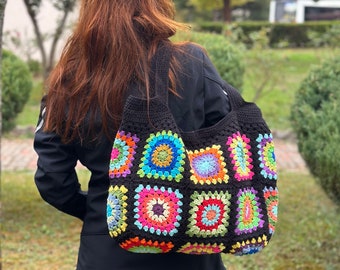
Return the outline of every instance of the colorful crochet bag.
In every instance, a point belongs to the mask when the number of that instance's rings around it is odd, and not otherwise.
[[[156,96],[147,101],[130,95],[126,102],[120,127],[113,144],[109,169],[110,185],[107,201],[107,221],[109,233],[123,249],[133,252],[144,253],[158,253],[177,252],[191,254],[231,253],[237,255],[252,254],[264,249],[274,232],[277,219],[278,195],[276,165],[272,134],[262,117],[260,110],[255,104],[245,102],[237,91],[227,85],[225,90],[229,97],[232,110],[226,117],[213,126],[193,132],[182,132],[177,126],[167,104],[167,91],[170,50],[164,46],[157,51],[152,70],[157,70],[157,75],[151,81],[158,91]]]

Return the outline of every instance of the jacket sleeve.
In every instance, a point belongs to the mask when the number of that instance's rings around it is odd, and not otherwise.
[[[83,220],[86,210],[86,193],[82,192],[79,183],[75,168],[78,159],[72,144],[63,144],[59,136],[54,133],[48,133],[43,131],[44,111],[45,111],[43,98],[37,129],[35,133],[34,144],[34,149],[38,155],[37,169],[35,175],[35,182],[41,196],[44,200],[56,208],[63,212]]]

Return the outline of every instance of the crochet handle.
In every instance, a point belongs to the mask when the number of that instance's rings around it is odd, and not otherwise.
[[[160,43],[156,52],[152,59],[151,66],[150,81],[150,85],[152,93],[161,97],[165,104],[168,105],[168,93],[169,75],[170,61],[172,54],[172,49],[170,45],[166,42],[160,42]],[[225,89],[228,95],[230,101],[231,109],[234,110],[242,106],[245,102],[243,98],[239,92],[229,84],[225,83]]]
[[[238,90],[237,90],[231,86],[229,84],[225,83],[225,90],[228,96],[230,102],[231,110],[233,111],[239,108],[246,103],[242,96],[241,95]]]
[[[151,65],[150,84],[151,90],[153,94],[160,96],[166,105],[168,102],[168,93],[169,75],[170,61],[172,54],[172,49],[170,45],[163,41],[159,45],[155,54],[152,59]]]

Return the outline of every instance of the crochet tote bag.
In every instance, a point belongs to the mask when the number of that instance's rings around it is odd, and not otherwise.
[[[149,102],[134,96],[129,96],[126,102],[121,123],[113,144],[109,169],[110,185],[107,201],[107,221],[109,234],[126,250],[139,253],[158,253],[177,252],[191,254],[229,253],[237,255],[252,254],[262,250],[268,243],[274,232],[277,219],[278,195],[276,165],[272,135],[256,104],[245,102],[236,90],[226,84],[225,90],[229,97],[232,110],[226,117],[213,126],[193,132],[182,132],[177,126],[167,105],[168,77],[170,50],[164,46],[159,49],[153,62],[153,71],[157,70],[157,76],[151,76],[151,85],[157,89],[156,94]]]

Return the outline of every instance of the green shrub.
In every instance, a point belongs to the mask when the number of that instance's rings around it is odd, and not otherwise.
[[[215,66],[222,78],[240,91],[242,91],[244,73],[245,69],[242,59],[243,53],[242,55],[243,50],[240,46],[232,45],[224,36],[211,33],[207,33],[191,32],[187,34],[180,34],[176,36],[176,40],[184,40],[194,42],[199,44],[207,50],[209,57]]]
[[[226,24],[222,22],[210,21],[208,22],[200,22],[196,25],[196,29],[194,29],[198,31],[209,32],[216,33],[218,34],[222,33],[222,30],[225,25]]]
[[[27,65],[16,56],[8,51],[3,51],[2,62],[2,105],[1,109],[3,122],[2,127],[4,132],[8,132],[15,127],[15,120],[18,114],[22,111],[24,106],[28,100],[30,92],[32,88],[32,76]]]
[[[42,66],[40,62],[36,60],[31,60],[33,59],[29,60],[28,59],[27,64],[28,66],[30,71],[34,77],[37,77],[41,75],[42,71]]]
[[[245,37],[244,42],[250,48],[252,44],[251,42],[250,33],[257,32],[264,28],[270,28],[270,34],[269,38],[271,47],[277,47],[284,42],[290,47],[310,47],[312,43],[310,38],[308,35],[309,32],[322,33],[329,31],[334,25],[339,25],[340,21],[317,21],[301,23],[272,23],[264,21],[245,21],[241,22],[236,22],[235,24],[242,29]],[[198,25],[197,29],[201,31],[212,32],[217,33],[221,33],[226,25],[222,22],[212,22],[214,23],[203,22]]]
[[[308,37],[310,41],[311,46],[314,47],[328,47],[335,48],[340,46],[340,24],[334,24],[333,26],[328,29],[324,32],[310,31],[308,33]]]
[[[311,172],[317,179],[320,185],[330,197],[340,204],[340,172],[339,168],[340,152],[339,144],[340,140],[340,93],[339,89],[340,83],[340,55],[324,63],[322,66],[312,69],[307,77],[301,84],[292,107],[292,124],[297,135],[299,149]]]

